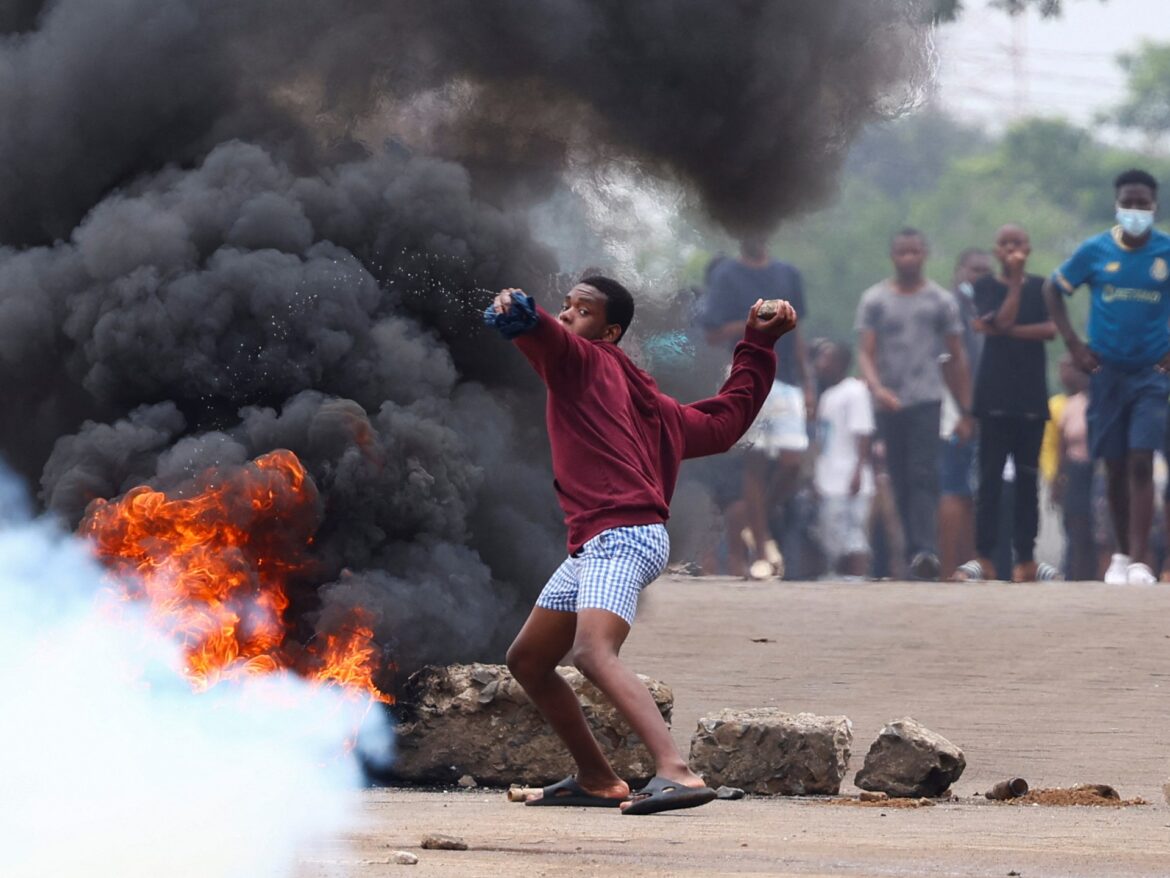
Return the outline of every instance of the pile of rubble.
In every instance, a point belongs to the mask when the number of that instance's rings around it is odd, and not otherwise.
[[[500,665],[475,664],[423,669],[409,680],[399,701],[401,714],[394,774],[400,780],[412,783],[506,786],[513,784],[541,787],[574,773],[570,758],[507,669]],[[848,717],[787,714],[775,709],[724,710],[700,720],[691,741],[690,765],[709,784],[769,796],[837,795],[848,772],[854,730]],[[962,750],[909,717],[891,721],[874,741],[855,780],[857,787],[895,798],[939,797],[962,775],[966,765]],[[558,669],[577,694],[595,734],[619,775],[635,783],[654,776],[654,764],[644,746],[603,695],[575,669]],[[664,684],[641,677],[669,725],[674,696]]]

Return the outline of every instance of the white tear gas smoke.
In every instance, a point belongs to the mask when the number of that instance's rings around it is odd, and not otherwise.
[[[620,168],[630,180],[646,174],[694,192],[702,209],[732,230],[760,229],[826,196],[850,140],[865,122],[913,100],[930,71],[926,17],[918,0],[638,0],[523,0],[486,4],[295,0],[238,4],[206,0],[22,0],[0,23],[0,112],[8,123],[0,133],[0,380],[6,389],[0,452],[40,490],[44,504],[72,526],[92,499],[112,497],[142,482],[173,489],[207,465],[226,466],[282,446],[304,458],[324,502],[317,577],[293,596],[297,618],[328,626],[357,601],[380,620],[375,634],[402,664],[500,657],[500,647],[561,552],[559,518],[545,460],[540,388],[518,357],[476,325],[489,290],[518,285],[545,293],[557,261],[528,228],[535,208]]]
[[[96,878],[247,878],[294,875],[298,852],[307,842],[353,828],[359,770],[344,749],[366,709],[364,704],[290,677],[258,679],[196,695],[178,669],[181,658],[175,645],[164,643],[126,606],[118,616],[100,608],[101,570],[81,543],[47,522],[24,521],[8,507],[0,530],[0,613],[6,628],[0,643],[0,697],[6,717],[0,728],[0,811],[4,816],[4,844],[0,846],[0,873],[9,878],[87,875]],[[388,753],[389,737],[382,711],[369,714],[365,727],[373,752]],[[0,470],[0,498],[15,500],[19,493],[10,475]]]

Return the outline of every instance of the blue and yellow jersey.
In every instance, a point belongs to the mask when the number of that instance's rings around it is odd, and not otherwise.
[[[1087,240],[1053,276],[1053,282],[1069,296],[1082,284],[1089,284],[1091,295],[1088,334],[1089,346],[1107,363],[1126,369],[1139,369],[1156,363],[1170,351],[1170,236],[1155,229],[1144,246],[1134,249],[1123,244],[1120,226]]]

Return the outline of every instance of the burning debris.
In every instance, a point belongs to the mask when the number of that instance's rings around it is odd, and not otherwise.
[[[307,649],[362,618],[375,650],[388,650],[404,668],[497,656],[561,549],[560,518],[539,447],[541,396],[535,382],[475,325],[488,290],[518,285],[542,292],[559,266],[529,227],[533,209],[557,195],[587,214],[570,193],[619,163],[697,193],[703,209],[730,229],[762,228],[826,195],[852,136],[864,123],[915,100],[931,71],[925,15],[916,0],[622,3],[599,0],[550,0],[482,9],[443,2],[377,5],[351,0],[235,6],[207,0],[23,0],[0,18],[0,110],[11,123],[0,137],[0,375],[10,416],[0,420],[0,451],[40,492],[46,509],[97,538],[102,505],[187,502],[182,488],[210,471],[226,486],[277,448],[295,453],[318,492],[316,530],[290,526],[285,557],[239,577],[253,596],[273,564],[294,566],[283,599],[270,594],[250,616],[213,588],[211,613],[188,638],[197,654],[234,625],[231,666],[310,668],[315,660],[271,645],[260,630],[278,615]],[[136,562],[164,570],[153,546],[134,550]]]
[[[308,555],[320,518],[319,498],[315,485],[293,452],[277,450],[222,475],[212,470],[199,477],[206,487],[173,497],[146,487],[134,488],[115,502],[93,501],[78,530],[92,540],[97,554],[109,567],[115,594],[124,600],[146,603],[151,624],[183,647],[186,673],[198,690],[205,690],[223,679],[293,670],[308,679],[389,700],[373,686],[378,657],[365,611],[356,607],[347,624],[297,647],[286,619],[289,580],[309,571]]]
[[[338,687],[309,685],[293,675],[246,675],[235,684],[196,694],[181,672],[186,662],[181,650],[148,623],[144,604],[122,604],[122,615],[113,621],[95,601],[106,575],[84,544],[44,522],[19,515],[10,477],[0,465],[0,496],[8,503],[0,530],[0,610],[8,628],[0,644],[0,696],[8,721],[0,725],[0,809],[5,815],[5,842],[0,848],[0,873],[7,878],[39,878],[46,875],[199,878],[285,878],[293,873],[298,849],[310,840],[355,826],[351,790],[361,782],[355,760],[341,757],[343,745],[362,726],[361,752],[384,753],[390,748],[390,731],[380,711],[368,711],[369,699],[348,697]]]

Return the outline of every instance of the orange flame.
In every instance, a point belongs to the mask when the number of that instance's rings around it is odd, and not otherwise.
[[[300,650],[285,642],[289,632],[283,617],[289,603],[285,585],[290,575],[307,568],[307,553],[318,523],[318,493],[299,460],[290,450],[276,450],[225,474],[211,470],[200,481],[208,487],[189,496],[169,495],[142,485],[114,501],[94,500],[78,530],[93,541],[98,554],[111,570],[114,587],[121,599],[145,603],[151,624],[180,643],[185,653],[185,672],[197,690],[203,691],[224,679],[295,671],[311,679],[391,702],[373,683],[378,654],[366,619],[354,618],[347,631],[315,640]]]

